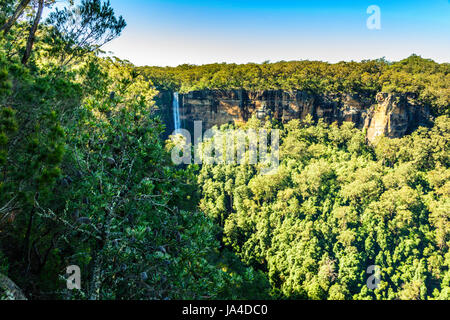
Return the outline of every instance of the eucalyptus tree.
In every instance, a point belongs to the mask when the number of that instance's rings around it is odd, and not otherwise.
[[[126,23],[122,16],[117,17],[109,1],[103,2],[100,0],[83,0],[80,5],[67,7],[61,10],[57,9],[51,13],[47,21],[51,29],[48,39],[52,46],[52,53],[59,56],[59,63],[62,65],[67,65],[73,60],[89,52],[95,51],[121,34],[122,30],[126,27]]]
[[[11,15],[0,28],[0,33],[4,33],[2,34],[5,35],[9,32],[12,27],[16,22],[22,15],[29,4],[30,4],[31,0],[21,0],[17,5],[14,11],[13,12],[12,17]],[[13,1],[3,0],[1,4],[2,4],[2,8],[6,9],[10,7]]]

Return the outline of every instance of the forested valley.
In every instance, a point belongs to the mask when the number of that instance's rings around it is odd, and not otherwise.
[[[331,64],[317,61],[300,61],[253,64],[182,65],[178,67],[136,67],[128,61],[105,55],[101,47],[121,34],[127,25],[106,0],[82,0],[80,5],[61,8],[52,0],[0,0],[0,299],[172,300],[177,299],[334,299],[338,300],[413,299],[450,299],[450,152],[450,65],[413,55],[395,63],[383,59]],[[421,103],[431,109],[432,123],[398,139],[380,138],[372,144],[366,141],[364,132],[351,123],[331,124],[310,118],[282,123],[254,118],[244,124],[225,125],[220,128],[280,130],[280,166],[273,175],[260,175],[261,166],[247,163],[176,166],[171,159],[172,142],[161,139],[167,127],[159,115],[155,98],[161,90],[184,92],[202,89],[237,89],[257,90],[275,89],[335,93],[353,93],[372,97],[378,92],[415,93]],[[68,266],[78,266],[81,271],[81,289],[69,291],[66,285]],[[373,290],[367,286],[368,266],[379,266],[380,285]]]

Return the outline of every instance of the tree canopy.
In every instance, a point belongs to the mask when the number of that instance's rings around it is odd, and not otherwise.
[[[256,91],[263,90],[305,90],[317,93],[331,93],[358,94],[362,96],[375,98],[376,93],[381,92],[415,93],[423,104],[429,106],[435,115],[450,114],[450,66],[447,62],[440,64],[416,55],[412,55],[406,59],[396,62],[389,62],[384,59],[368,60],[357,62],[341,62],[333,64],[319,61],[286,61],[258,64],[252,63],[240,65],[234,64],[211,64],[198,66],[194,65],[181,65],[177,67],[143,67],[139,68],[156,87],[161,90],[170,90],[183,92],[206,89],[243,89]]]
[[[277,171],[270,175],[260,175],[260,166],[245,164],[225,164],[203,165],[198,180],[202,190],[201,208],[223,228],[223,243],[229,247],[248,265],[267,273],[274,292],[284,297],[300,299],[449,299],[450,226],[449,177],[449,147],[450,129],[448,116],[440,116],[432,129],[422,128],[411,135],[400,139],[380,138],[375,147],[367,146],[362,132],[349,123],[328,125],[320,121],[315,125],[308,121],[293,120],[282,128],[280,151],[281,163]],[[370,266],[378,266],[380,283],[376,289],[368,287]],[[261,127],[259,120],[252,119],[243,129]]]

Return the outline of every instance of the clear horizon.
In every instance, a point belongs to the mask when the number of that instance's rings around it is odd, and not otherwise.
[[[385,58],[391,61],[398,61],[414,54],[442,63],[450,61],[450,4],[448,0],[420,1],[364,1],[321,1],[315,4],[304,1],[281,0],[276,2],[263,0],[258,1],[178,0],[110,0],[117,14],[122,15],[128,24],[121,36],[102,48],[116,56],[129,61],[138,66],[175,66],[183,64],[236,63],[260,63],[266,61],[319,60],[333,63],[341,61],[359,61],[369,59]],[[381,30],[369,30],[365,22],[372,15],[367,13],[369,5],[378,5],[381,13]]]

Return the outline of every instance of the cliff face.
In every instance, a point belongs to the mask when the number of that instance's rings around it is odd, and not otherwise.
[[[395,95],[384,93],[378,93],[376,97],[377,104],[374,108],[370,109],[365,126],[367,129],[367,137],[369,141],[374,141],[377,136],[384,135],[391,138],[399,138],[413,131],[420,125],[426,125],[430,117],[428,109],[416,104],[414,95],[409,94],[403,95]]]
[[[169,136],[173,130],[172,104],[173,102],[173,93],[168,91],[162,91],[154,98],[156,109],[157,107],[156,114],[159,115],[162,121],[166,125],[166,129],[164,133],[161,137],[162,139],[166,140]]]
[[[328,123],[336,122],[351,121],[360,129],[366,128],[368,141],[374,141],[376,137],[382,134],[389,137],[400,137],[415,130],[419,125],[426,123],[429,116],[426,108],[418,105],[412,95],[402,95],[379,93],[376,97],[376,103],[369,97],[364,97],[348,95],[317,95],[302,91],[289,92],[280,90],[274,90],[255,92],[243,90],[204,90],[180,94],[180,115],[182,126],[190,131],[193,130],[194,121],[202,121],[204,131],[216,125],[231,123],[245,122],[255,114],[259,119],[264,119],[268,116],[285,123],[293,119],[304,119],[309,113],[315,120],[322,119]],[[171,102],[166,102],[163,110],[169,108],[171,114],[172,108]],[[167,128],[173,128],[173,124]]]

